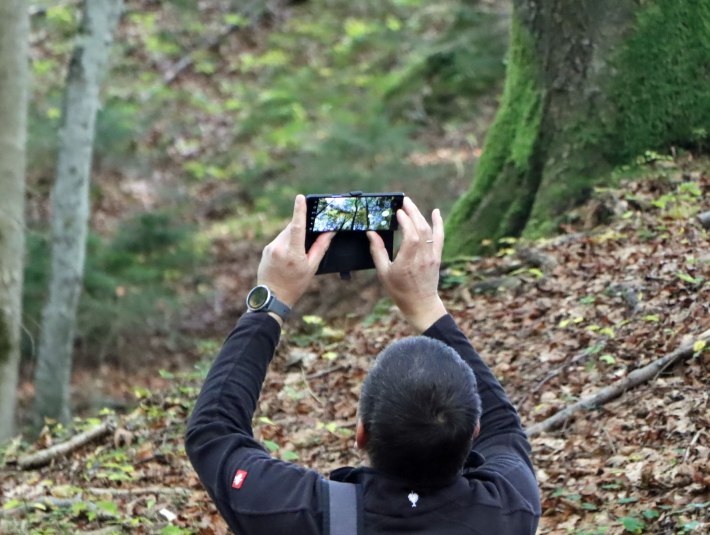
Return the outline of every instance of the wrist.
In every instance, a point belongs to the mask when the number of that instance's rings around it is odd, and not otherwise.
[[[277,314],[273,312],[266,313],[277,321],[280,327],[283,327],[284,319],[282,318]]]
[[[420,301],[410,308],[400,308],[406,320],[420,333],[425,331],[438,320],[448,313],[438,294],[433,298]]]
[[[292,292],[277,284],[266,280],[258,280],[256,284],[267,286],[275,297],[290,308],[293,308],[300,296],[296,295]]]

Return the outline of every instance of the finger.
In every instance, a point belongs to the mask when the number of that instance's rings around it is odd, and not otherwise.
[[[414,223],[416,229],[422,239],[427,240],[431,238],[431,228],[423,215],[414,202],[409,197],[405,197],[403,205],[404,210]]]
[[[327,232],[319,235],[318,237],[312,245],[307,254],[308,262],[311,266],[318,266],[325,255],[336,233],[334,232]]]
[[[441,258],[445,239],[444,223],[439,209],[438,208],[432,211],[433,237],[432,235],[433,243],[433,249],[437,258]]]
[[[272,250],[278,248],[285,249],[289,244],[291,233],[291,222],[286,227],[282,229],[279,233],[268,245]]]
[[[402,231],[402,240],[397,257],[406,260],[412,257],[416,254],[416,249],[421,241],[419,234],[413,222],[404,210],[397,210],[397,218],[400,228]]]
[[[295,197],[293,216],[290,225],[290,245],[299,251],[299,247],[303,250],[305,250],[306,219],[306,198],[300,194]]]
[[[384,273],[389,267],[391,263],[384,242],[379,234],[373,231],[368,231],[367,236],[370,243],[370,252],[376,269],[378,273]]]

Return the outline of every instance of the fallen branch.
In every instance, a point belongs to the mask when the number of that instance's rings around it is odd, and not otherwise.
[[[114,526],[108,526],[94,530],[90,531],[82,531],[81,533],[84,535],[112,535],[124,533],[120,526],[112,525]]]
[[[81,497],[68,499],[51,497],[44,496],[21,504],[16,507],[4,510],[0,510],[0,518],[4,518],[20,516],[32,511],[43,511],[59,509],[70,509],[79,504],[85,505],[86,509],[96,514],[97,518],[101,520],[112,520],[117,518],[117,515],[112,512],[102,509],[93,503],[84,501]]]
[[[112,432],[115,426],[115,422],[111,420],[107,420],[100,425],[76,435],[69,440],[46,449],[20,458],[18,461],[18,465],[21,469],[25,470],[46,465],[56,458],[67,454],[96,439]]]
[[[170,85],[177,79],[180,74],[193,65],[196,55],[201,52],[215,48],[219,45],[231,34],[246,27],[254,25],[263,12],[266,6],[261,6],[259,1],[255,1],[248,6],[246,11],[251,11],[247,17],[248,24],[228,24],[222,31],[207,39],[197,48],[193,50],[172,65],[164,75],[163,80],[165,85]]]
[[[183,71],[187,69],[194,63],[196,54],[201,51],[213,49],[223,41],[231,34],[241,27],[233,24],[227,26],[219,33],[207,40],[200,46],[173,64],[164,75],[163,81],[165,85],[169,85],[173,83]]]
[[[338,371],[343,371],[348,369],[348,367],[343,365],[339,365],[331,367],[306,375],[306,379],[310,380],[318,378],[329,374]]]
[[[92,487],[83,489],[86,493],[99,496],[103,496],[107,495],[112,496],[135,496],[148,494],[167,495],[174,495],[187,496],[191,495],[193,491],[191,489],[182,487],[160,487],[116,488],[96,488]]]
[[[634,370],[624,379],[616,383],[601,389],[597,393],[582,399],[545,420],[527,428],[527,436],[534,436],[558,427],[568,420],[572,415],[583,409],[591,409],[604,404],[620,396],[627,391],[653,378],[665,369],[678,361],[691,356],[695,353],[694,343],[702,341],[710,343],[710,329],[698,336],[693,342],[683,345],[671,353],[641,368]]]

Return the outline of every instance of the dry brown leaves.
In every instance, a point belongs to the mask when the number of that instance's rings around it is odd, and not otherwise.
[[[526,424],[539,422],[569,404],[625,377],[629,372],[671,352],[690,337],[710,328],[710,258],[707,233],[694,218],[695,212],[710,210],[710,175],[706,161],[653,168],[647,181],[630,183],[612,193],[618,216],[610,225],[526,246],[534,248],[543,267],[530,267],[529,254],[505,253],[454,267],[444,273],[444,295],[450,310],[505,386]],[[613,402],[573,417],[563,429],[533,438],[534,460],[542,493],[543,511],[540,534],[707,533],[710,520],[710,352],[706,349]],[[176,389],[144,397],[135,411],[124,418],[120,436],[89,446],[34,473],[4,468],[0,488],[3,504],[16,504],[5,510],[2,529],[37,529],[96,529],[112,525],[122,532],[157,533],[177,527],[191,533],[225,533],[225,527],[185,459],[182,441],[185,421],[201,380],[193,377],[180,382]],[[359,387],[376,354],[394,338],[413,334],[394,310],[381,310],[366,324],[351,316],[331,325],[318,318],[305,318],[305,327],[287,332],[268,375],[254,424],[255,433],[276,456],[326,472],[336,467],[361,462],[352,446]],[[97,503],[102,500],[114,504],[82,509],[52,504],[50,499]],[[508,282],[499,288],[478,284],[485,274],[505,274]],[[17,501],[28,506],[30,513],[14,514]],[[230,251],[229,255],[251,257],[251,252]],[[232,291],[228,277],[221,284]]]

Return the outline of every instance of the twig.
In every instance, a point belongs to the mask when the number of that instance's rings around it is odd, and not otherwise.
[[[330,367],[307,375],[306,378],[310,380],[311,379],[315,379],[329,374],[337,371],[346,370],[348,366],[342,365],[338,365],[336,366]]]
[[[20,458],[18,462],[19,467],[24,470],[46,465],[56,458],[65,455],[98,438],[110,433],[115,427],[115,422],[112,420],[107,420],[98,426],[78,434],[73,437],[69,440],[46,449]]]
[[[614,455],[618,454],[617,453],[617,448],[614,441],[610,435],[606,427],[602,426],[602,430],[609,444],[611,450]]]
[[[682,359],[690,357],[694,354],[693,342],[682,346],[671,353],[641,368],[634,370],[624,379],[616,383],[601,389],[595,394],[582,399],[545,420],[527,428],[528,436],[534,436],[558,427],[564,423],[577,412],[583,409],[592,409],[620,396],[627,391],[654,378],[667,367]],[[694,342],[703,341],[710,342],[710,329],[697,336]]]
[[[693,447],[697,442],[701,433],[702,433],[702,430],[699,430],[694,436],[685,452],[683,460],[683,463],[687,463],[688,460],[690,455],[691,450]]]
[[[183,57],[172,65],[164,75],[163,80],[166,86],[173,83],[181,73],[191,66],[194,62],[194,57],[197,52],[214,48],[233,32],[241,27],[233,24],[227,26],[219,33],[206,41],[200,46]]]
[[[113,525],[115,526],[109,526],[90,531],[81,531],[82,535],[111,535],[118,534],[122,533],[122,527]]]
[[[323,403],[321,399],[315,394],[311,388],[307,377],[305,373],[305,370],[302,368],[301,370],[304,383],[308,392],[314,399],[319,405],[323,405]]]

